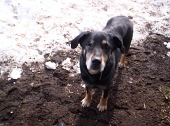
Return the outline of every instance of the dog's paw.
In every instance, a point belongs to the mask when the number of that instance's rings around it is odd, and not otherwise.
[[[102,112],[102,111],[107,110],[107,104],[103,104],[99,103],[97,106],[98,110]]]
[[[120,62],[118,64],[119,69],[120,68],[124,68],[125,66],[126,65]]]
[[[91,100],[90,100],[86,98],[85,98],[81,101],[82,103],[82,107],[89,107],[91,103]]]

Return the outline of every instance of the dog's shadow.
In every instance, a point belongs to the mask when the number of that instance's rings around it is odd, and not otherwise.
[[[100,112],[98,111],[97,107],[96,107],[100,99],[101,93],[100,89],[99,91],[98,89],[93,96],[92,102],[90,106],[91,107],[85,108],[81,108],[81,115],[78,117],[80,117],[77,122],[76,125],[77,126],[91,126],[95,125],[100,126],[108,126],[115,125],[111,122],[114,122],[114,118],[115,114],[114,113],[116,109],[120,109],[119,108],[116,104],[117,100],[117,96],[119,85],[123,83],[122,80],[122,75],[123,69],[117,69],[113,82],[113,86],[111,88],[108,101],[108,107],[106,111]]]
[[[111,92],[110,101],[112,101],[115,108],[116,107],[118,106],[116,104],[117,100],[117,94],[119,85],[123,83],[122,79],[122,75],[123,69],[119,68],[118,70],[117,68],[117,72],[114,79],[112,89],[111,87]]]

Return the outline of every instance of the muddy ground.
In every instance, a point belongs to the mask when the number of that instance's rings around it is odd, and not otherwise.
[[[137,48],[131,48],[127,57],[126,67],[123,69],[118,69],[110,92],[108,104],[108,110],[103,112],[99,112],[96,107],[99,101],[101,93],[101,90],[96,90],[93,96],[92,105],[88,108],[81,108],[81,101],[85,94],[85,89],[81,86],[82,82],[79,74],[77,75],[69,71],[62,69],[61,64],[67,57],[70,57],[72,62],[73,62],[77,59],[79,54],[73,51],[69,52],[58,51],[51,60],[60,63],[56,70],[38,70],[38,64],[34,63],[33,66],[39,71],[32,72],[29,67],[23,66],[24,70],[20,79],[16,80],[0,80],[0,126],[53,126],[60,122],[64,122],[68,126],[145,126],[170,126],[170,58],[166,56],[168,50],[163,44],[163,42],[168,42],[170,39],[160,35],[151,34],[144,43]]]

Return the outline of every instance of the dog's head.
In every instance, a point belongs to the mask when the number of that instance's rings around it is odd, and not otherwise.
[[[124,53],[124,48],[123,44],[122,39],[116,36],[114,36],[104,32],[92,32],[86,31],[88,32],[83,32],[76,37],[71,41],[71,48],[73,49],[75,48],[80,44],[82,48],[82,52],[84,57],[86,60],[86,66],[90,74],[96,74],[104,71],[105,66],[109,59],[112,54],[112,53],[115,49],[120,48],[121,52]]]

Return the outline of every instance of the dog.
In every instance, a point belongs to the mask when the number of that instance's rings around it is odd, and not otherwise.
[[[124,16],[117,16],[108,20],[107,24],[106,25],[102,31],[86,31],[81,33],[71,41],[71,48],[74,49],[78,46],[79,43],[82,48],[82,51],[80,55],[80,65],[81,77],[84,82],[85,82],[86,88],[86,93],[85,97],[82,101],[82,106],[85,107],[89,107],[91,103],[92,97],[92,91],[95,87],[102,90],[102,96],[101,96],[99,104],[97,106],[98,110],[101,111],[107,110],[108,95],[110,90],[111,85],[112,85],[115,72],[117,68],[117,66],[121,67],[121,68],[125,66],[125,62],[126,56],[130,47],[131,42],[133,35],[133,25],[129,18]]]

